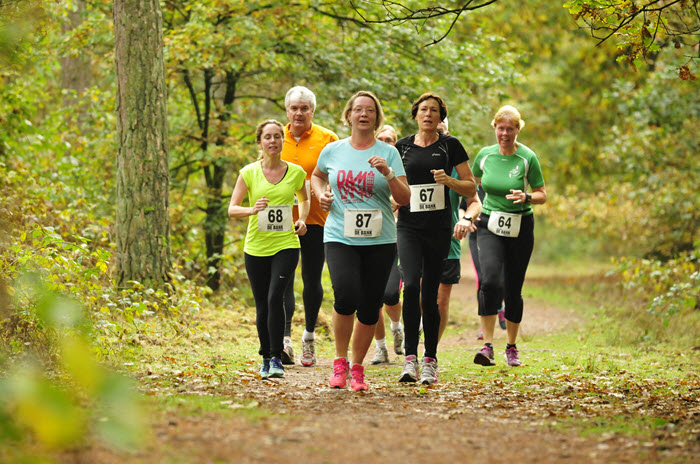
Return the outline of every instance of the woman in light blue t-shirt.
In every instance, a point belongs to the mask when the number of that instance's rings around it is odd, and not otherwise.
[[[351,377],[350,388],[356,391],[367,390],[362,363],[372,341],[375,327],[383,301],[383,295],[396,252],[396,228],[390,198],[403,205],[410,202],[410,192],[398,151],[392,146],[375,139],[376,131],[383,126],[383,112],[377,97],[370,92],[360,91],[351,97],[344,108],[343,121],[352,128],[351,137],[328,144],[321,153],[310,183],[322,209],[329,212],[324,229],[326,258],[334,292],[333,326],[336,348],[334,371],[329,381],[330,387],[345,388],[349,371]],[[352,369],[347,358],[351,336],[352,340]]]

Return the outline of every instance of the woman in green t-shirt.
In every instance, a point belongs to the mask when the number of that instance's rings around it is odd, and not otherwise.
[[[285,313],[283,302],[285,292],[298,263],[300,243],[298,236],[306,233],[305,221],[309,212],[309,198],[305,181],[306,173],[300,166],[281,160],[280,155],[283,146],[284,134],[282,124],[274,120],[265,120],[257,126],[256,139],[262,153],[259,159],[241,169],[229,205],[228,213],[230,218],[249,218],[244,247],[245,264],[256,305],[256,323],[260,345],[259,353],[263,358],[260,374],[262,378],[285,376],[281,358],[285,321]],[[296,194],[299,206],[299,218],[295,223],[291,214]],[[246,194],[250,207],[241,206]]]
[[[505,315],[508,342],[505,353],[507,364],[513,366],[521,366],[516,341],[523,313],[522,288],[534,243],[534,221],[532,205],[545,203],[547,198],[543,176],[538,159],[533,151],[516,140],[524,124],[517,109],[508,105],[499,109],[492,122],[498,144],[482,148],[476,157],[471,169],[485,193],[482,211],[477,226],[477,241],[481,270],[479,286],[479,307],[485,344],[474,358],[474,363],[486,366],[495,365],[493,350],[493,334],[502,295],[505,302]],[[533,193],[526,192],[529,185]]]

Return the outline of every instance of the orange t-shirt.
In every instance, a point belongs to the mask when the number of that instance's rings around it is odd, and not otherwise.
[[[328,144],[338,140],[338,136],[333,132],[321,126],[312,123],[311,130],[304,132],[298,142],[293,136],[290,130],[290,123],[285,128],[285,135],[283,147],[281,155],[281,159],[301,166],[306,173],[306,180],[309,181],[316,166],[320,154],[323,148]],[[322,210],[316,197],[311,193],[310,204],[310,211],[306,223],[324,226],[328,213]],[[298,220],[298,207],[294,206],[293,211],[294,221]]]

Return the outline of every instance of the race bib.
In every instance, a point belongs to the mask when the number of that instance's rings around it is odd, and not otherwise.
[[[382,214],[380,209],[359,209],[351,210],[347,209],[344,214],[344,236],[352,238],[375,238],[381,235],[383,220]]]
[[[488,229],[493,233],[500,236],[509,237],[513,238],[518,237],[520,229],[522,216],[518,214],[511,214],[502,212],[492,211],[489,218],[488,225]]]
[[[445,209],[445,189],[443,185],[435,183],[433,184],[419,184],[410,186],[411,191],[410,208],[410,212],[418,212],[435,211]]]
[[[258,230],[264,232],[287,232],[293,229],[292,205],[268,205],[265,210],[258,212]]]

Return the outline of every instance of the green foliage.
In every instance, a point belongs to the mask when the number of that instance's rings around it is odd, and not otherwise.
[[[697,0],[686,0],[670,2],[659,2],[651,0],[622,1],[612,0],[573,0],[564,5],[575,18],[583,24],[600,43],[614,37],[620,53],[618,61],[625,61],[635,68],[641,66],[645,60],[652,59],[663,48],[672,46],[676,49],[689,48],[693,54],[684,59],[685,63],[677,67],[679,77],[683,80],[696,80],[688,64],[696,59],[693,49],[697,44],[694,31],[700,26],[700,17],[697,10]]]
[[[35,324],[34,331],[46,333],[51,345],[52,362],[41,360],[41,348],[34,348],[31,342],[24,342],[22,357],[3,358],[0,367],[4,375],[0,382],[0,427],[4,432],[4,439],[18,440],[28,432],[42,446],[57,449],[64,449],[81,444],[92,430],[104,441],[113,446],[128,448],[138,444],[143,436],[143,426],[131,382],[98,364],[88,338],[89,324],[79,303],[54,291],[36,275],[28,275],[7,289],[15,296],[5,310]],[[17,319],[12,317],[2,321],[0,332],[4,341],[13,338],[12,327]]]
[[[616,263],[617,267],[616,272],[621,278],[621,284],[625,291],[625,297],[633,301],[643,301],[649,313],[662,320],[664,326],[668,327],[672,319],[681,319],[700,310],[700,248],[690,252],[686,253],[675,259],[664,261],[641,259],[619,258]]]

